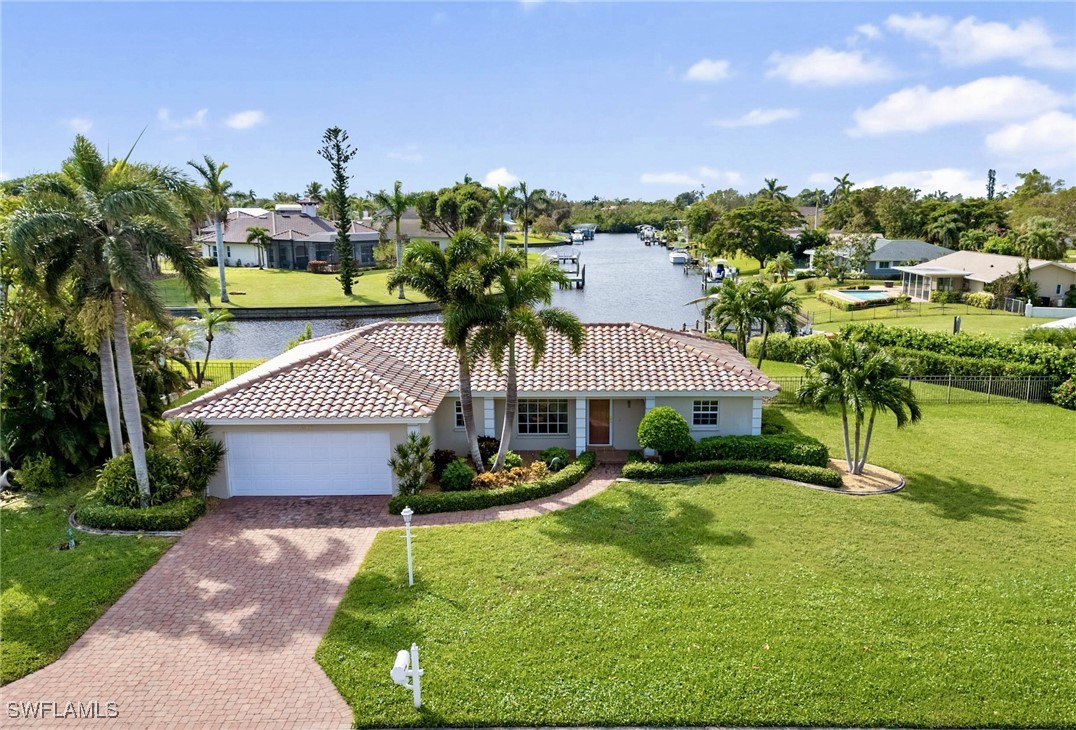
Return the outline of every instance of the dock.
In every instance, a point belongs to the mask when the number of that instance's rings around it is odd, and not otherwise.
[[[585,265],[581,265],[579,252],[573,250],[556,254],[556,261],[558,265],[567,277],[567,284],[562,286],[562,288],[571,289],[583,289],[585,285]]]

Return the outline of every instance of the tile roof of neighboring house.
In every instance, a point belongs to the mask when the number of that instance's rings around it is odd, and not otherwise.
[[[986,283],[990,283],[1002,278],[1016,273],[1018,268],[1024,261],[1024,257],[968,251],[958,251],[914,267],[900,267],[904,271],[929,275],[940,275],[963,274],[965,278]],[[1076,264],[1049,261],[1040,259],[1028,259],[1030,270],[1036,270],[1045,266],[1056,266],[1076,272]]]
[[[441,324],[384,322],[306,342],[195,400],[165,413],[167,417],[200,418],[210,422],[250,419],[380,419],[425,420],[431,416],[445,396],[458,389],[458,368],[454,352],[443,345]],[[530,351],[523,343],[519,348],[519,394],[623,393],[774,392],[780,388],[725,342],[693,333],[675,331],[634,323],[586,324],[586,340],[581,354],[573,355],[565,337],[550,335],[545,356],[536,369],[529,368]],[[473,366],[472,386],[475,393],[504,393],[504,378],[485,360]]]
[[[239,213],[231,214],[224,225],[223,238],[224,243],[245,243],[247,234],[251,227],[264,227],[275,241],[308,240],[316,241],[335,240],[335,222],[323,218],[307,216],[297,212],[267,211],[264,215],[252,216]],[[377,240],[377,231],[358,221],[352,221],[352,234],[360,234],[355,240]],[[215,235],[213,227],[209,225],[195,240],[202,243],[215,244]],[[328,238],[323,234],[331,234]]]
[[[904,239],[892,240],[882,238],[876,240],[874,252],[868,257],[868,261],[886,261],[897,263],[904,261],[928,261],[952,253],[952,249],[917,240]]]

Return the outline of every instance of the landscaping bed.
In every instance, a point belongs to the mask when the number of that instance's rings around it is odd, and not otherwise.
[[[621,475],[627,479],[657,481],[715,474],[744,474],[779,478],[837,489],[842,489],[841,474],[833,469],[822,467],[756,460],[713,460],[662,464],[642,461],[625,464]]]
[[[205,512],[206,508],[205,500],[200,496],[186,496],[158,505],[154,505],[142,508],[132,508],[108,504],[102,497],[100,490],[93,490],[78,500],[76,507],[76,518],[79,524],[89,527],[102,530],[167,532],[182,530]]]

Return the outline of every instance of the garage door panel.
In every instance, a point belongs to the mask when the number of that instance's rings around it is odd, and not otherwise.
[[[387,432],[361,430],[287,430],[274,429],[265,431],[233,431],[228,434],[228,471],[231,494],[237,496],[355,495],[392,494],[392,478],[387,462],[390,455],[390,440]]]

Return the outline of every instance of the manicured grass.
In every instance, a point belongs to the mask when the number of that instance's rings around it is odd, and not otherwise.
[[[528,245],[550,245],[555,244],[562,245],[566,243],[564,236],[543,236],[531,232],[528,237]],[[506,244],[514,246],[522,247],[523,243],[523,233],[516,234],[506,234],[505,237]]]
[[[813,294],[802,296],[800,300],[802,311],[812,313],[815,331],[837,331],[848,322],[878,321],[889,326],[910,327],[933,331],[952,332],[954,316],[961,316],[961,331],[976,334],[987,334],[1000,337],[1019,336],[1025,328],[1051,320],[1030,320],[1020,315],[1012,314],[999,310],[986,310],[960,305],[943,305],[930,303],[914,303],[909,310],[901,310],[896,305],[882,306],[852,311],[842,311],[820,301]]]
[[[804,367],[795,363],[790,363],[768,360],[764,360],[761,370],[767,375],[773,377],[798,377],[803,375]]]
[[[1015,406],[926,406],[923,423],[899,432],[888,419],[878,425],[870,460],[907,475],[908,487],[897,495],[853,498],[745,476],[719,476],[708,484],[618,485],[571,509],[527,520],[419,530],[415,536],[416,586],[409,590],[400,531],[379,535],[316,655],[353,709],[357,725],[800,725],[1072,727],[1076,722],[1076,570],[1072,444],[1076,442],[1076,414],[1049,406]],[[839,418],[796,408],[767,408],[766,420],[818,436],[837,454],[840,441]],[[422,651],[424,709],[416,713],[409,693],[392,685],[387,672],[396,651],[414,641]]]
[[[88,475],[74,480],[63,490],[17,501],[2,508],[2,556],[0,560],[0,611],[4,630],[0,639],[0,681],[8,683],[53,662],[166,551],[174,541],[162,538],[98,536],[75,532],[78,545],[74,551],[56,549],[67,540],[67,518],[77,499],[93,486],[93,477]]]

